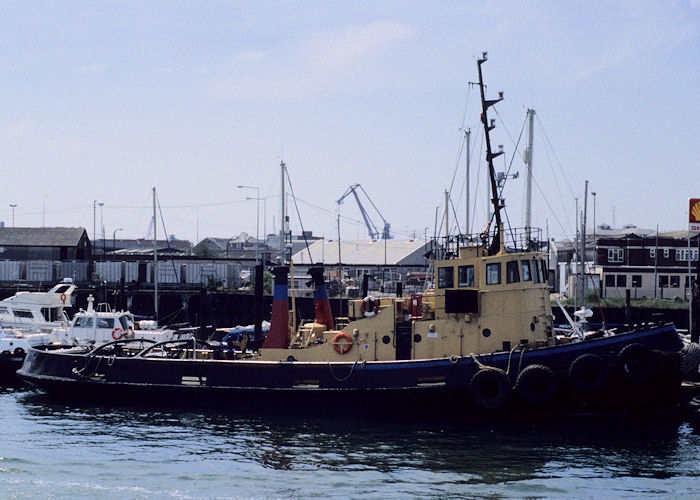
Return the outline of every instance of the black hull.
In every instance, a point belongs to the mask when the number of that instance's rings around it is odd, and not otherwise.
[[[647,330],[582,342],[510,353],[497,353],[479,356],[478,361],[469,356],[442,359],[354,363],[267,362],[246,360],[191,360],[131,357],[97,356],[59,351],[30,350],[18,375],[52,395],[68,399],[133,404],[164,404],[168,406],[212,405],[234,407],[324,409],[369,412],[381,411],[423,413],[447,412],[518,413],[527,412],[582,413],[611,410],[621,412],[673,407],[678,403],[680,387],[680,356],[678,352],[682,345],[673,326],[668,325]],[[605,383],[593,390],[584,390],[572,383],[570,369],[573,362],[583,354],[595,354],[605,362]],[[481,365],[501,369],[507,379],[507,394],[491,408],[490,401],[476,396],[472,380]],[[532,397],[518,387],[520,374],[530,365],[544,365],[552,372],[555,381],[546,397]],[[654,358],[653,372],[629,372],[619,353],[629,344],[641,344]]]

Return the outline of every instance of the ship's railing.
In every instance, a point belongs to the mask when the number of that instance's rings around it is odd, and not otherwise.
[[[492,230],[476,234],[458,234],[433,238],[430,242],[430,257],[436,260],[445,260],[459,256],[459,249],[466,247],[488,247],[496,236]],[[510,228],[504,230],[503,238],[505,251],[512,252],[542,251],[548,243],[542,239],[542,229],[532,227],[530,228]]]

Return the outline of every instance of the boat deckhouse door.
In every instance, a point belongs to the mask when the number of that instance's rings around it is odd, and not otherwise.
[[[412,347],[411,342],[412,328],[410,320],[405,322],[400,322],[396,323],[396,340],[395,344],[396,352],[396,360],[406,360],[411,359],[411,349]]]

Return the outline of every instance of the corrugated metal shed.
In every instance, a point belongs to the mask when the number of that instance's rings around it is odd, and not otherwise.
[[[421,266],[425,264],[425,258],[426,246],[425,241],[416,239],[403,240],[399,239],[357,240],[340,240],[340,258],[343,265],[369,265],[376,266],[387,265],[410,266]],[[309,252],[314,263],[324,263],[328,265],[337,265],[339,257],[338,240],[319,240],[310,244],[308,251],[304,249],[294,254],[293,259],[295,264],[310,264]]]
[[[67,228],[63,227],[43,228],[20,228],[0,227],[0,246],[46,247],[74,247],[78,246],[82,238],[86,233],[85,228]]]

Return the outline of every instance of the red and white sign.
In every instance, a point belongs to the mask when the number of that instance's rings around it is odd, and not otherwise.
[[[700,198],[690,198],[689,201],[689,231],[694,232],[700,232]]]

